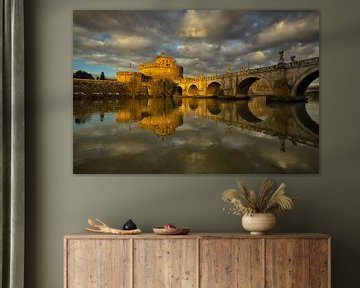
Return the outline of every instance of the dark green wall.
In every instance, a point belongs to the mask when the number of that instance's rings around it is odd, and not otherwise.
[[[360,26],[359,15],[360,1],[324,0],[320,1],[308,0],[297,1],[281,0],[214,1],[116,0],[103,1],[95,0],[35,0],[25,1],[26,45],[26,99],[27,105],[26,126],[27,168],[26,211],[26,287],[41,288],[63,288],[63,234],[83,231],[88,216],[97,217],[114,226],[120,226],[130,216],[144,231],[149,231],[152,226],[170,222],[180,225],[190,225],[194,232],[240,232],[240,218],[222,212],[223,203],[220,199],[220,192],[235,185],[235,180],[241,178],[251,186],[257,185],[263,175],[143,176],[72,176],[72,9],[153,9],[204,8],[227,9],[319,9],[321,13],[321,109],[320,152],[321,161],[320,175],[269,175],[279,184],[281,180],[287,183],[287,192],[298,197],[295,210],[279,220],[278,232],[323,232],[333,236],[333,287],[359,287],[360,231],[359,211],[360,195],[359,167],[360,161],[359,110],[360,104],[359,83],[360,54]]]

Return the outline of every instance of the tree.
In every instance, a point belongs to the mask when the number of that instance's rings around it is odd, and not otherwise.
[[[152,87],[151,87],[153,92],[152,94],[156,96],[168,97],[172,97],[175,94],[177,87],[176,83],[175,83],[169,79],[163,78],[161,79],[156,80],[152,83]]]
[[[94,79],[94,78],[91,74],[86,72],[86,71],[79,70],[74,73],[73,74],[73,78],[84,79]]]
[[[103,71],[102,73],[101,71],[100,80],[105,80],[105,75]]]
[[[127,84],[127,86],[129,90],[132,97],[134,97],[141,92],[142,86],[140,82],[136,77],[132,77],[130,81]]]

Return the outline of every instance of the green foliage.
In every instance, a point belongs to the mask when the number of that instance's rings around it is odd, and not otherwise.
[[[283,183],[275,190],[273,190],[273,181],[269,179],[264,179],[260,186],[259,193],[255,193],[254,191],[248,189],[243,182],[238,182],[238,189],[231,188],[222,193],[222,199],[226,202],[232,204],[228,211],[235,215],[251,214],[258,213],[266,213],[283,214],[287,210],[291,210],[294,205],[294,199],[284,194],[286,185]]]
[[[177,84],[172,81],[171,80],[166,78],[162,78],[154,81],[151,86],[152,92],[152,94],[156,96],[167,97],[172,97],[175,93],[177,88]]]
[[[86,71],[79,70],[74,73],[73,74],[73,78],[84,79],[92,79],[93,81],[94,77],[91,74],[86,72]]]
[[[126,84],[127,89],[128,87],[129,94],[133,97],[138,96],[143,91],[141,83],[136,77],[132,77],[130,81]]]
[[[101,71],[100,80],[105,80],[105,75],[103,71],[102,73]]]

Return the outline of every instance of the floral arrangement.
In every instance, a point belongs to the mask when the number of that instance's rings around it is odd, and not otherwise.
[[[289,196],[285,195],[285,189],[286,185],[282,182],[276,190],[273,189],[274,183],[271,179],[263,179],[258,193],[248,189],[242,181],[238,181],[238,189],[233,189],[235,188],[228,189],[222,193],[222,198],[225,202],[230,203],[229,213],[240,216],[245,215],[251,215],[257,213],[264,213],[283,214],[287,210],[291,210],[294,206],[294,199]]]

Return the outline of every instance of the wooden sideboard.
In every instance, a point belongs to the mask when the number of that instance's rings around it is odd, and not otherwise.
[[[133,236],[121,236],[90,234],[65,235],[64,242],[64,288],[177,288],[237,288],[329,288],[331,284],[330,267],[330,237],[322,234],[275,234],[260,236],[252,236],[245,234],[191,234],[183,236],[160,236],[153,234],[144,234]]]

